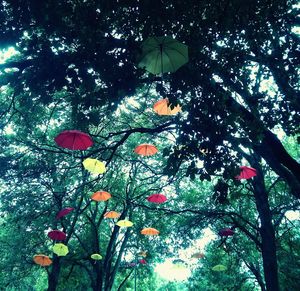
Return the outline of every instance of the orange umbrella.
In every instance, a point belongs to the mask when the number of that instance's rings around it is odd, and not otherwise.
[[[176,115],[179,111],[180,113],[181,109],[180,105],[175,106],[172,110],[171,107],[170,107],[168,98],[164,98],[166,99],[162,99],[156,102],[153,106],[154,111],[159,115]]]
[[[148,144],[142,144],[138,146],[134,149],[134,152],[140,155],[146,156],[150,156],[155,154],[159,151],[158,150],[154,145]]]
[[[48,256],[41,254],[37,255],[36,254],[33,258],[34,262],[39,265],[44,266],[48,266],[52,264],[52,261]]]
[[[118,218],[120,217],[120,213],[119,213],[115,211],[109,211],[105,213],[104,216],[105,218],[109,218],[113,219]]]
[[[105,201],[111,198],[111,194],[105,191],[99,191],[95,192],[93,195],[92,193],[91,199],[95,201]]]
[[[141,232],[141,234],[146,235],[151,235],[149,236],[158,235],[159,233],[159,231],[157,229],[153,228],[144,228]]]

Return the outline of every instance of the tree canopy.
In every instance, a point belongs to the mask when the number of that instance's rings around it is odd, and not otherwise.
[[[186,288],[190,290],[296,290],[299,285],[299,221],[293,221],[285,214],[289,211],[300,212],[299,118],[300,114],[299,81],[299,4],[293,0],[253,1],[228,0],[210,1],[171,1],[167,0],[137,1],[6,1],[0,3],[0,48],[4,52],[13,46],[15,53],[0,64],[1,97],[0,101],[1,131],[0,175],[1,183],[0,223],[1,259],[0,288],[11,290],[27,290],[31,285],[38,290],[137,290],[174,290]],[[154,265],[175,256],[202,236],[205,228],[210,228],[217,236],[202,251],[205,257],[191,260],[192,275],[187,283],[164,283],[156,277]],[[91,137],[93,145],[83,150],[73,150],[55,142],[55,137],[65,130],[77,130]],[[52,252],[54,242],[47,235],[52,229],[65,232],[69,254],[60,257]],[[104,163],[106,170],[95,174],[88,171],[83,163],[88,157]],[[49,255],[53,263],[48,267],[38,267],[32,259],[35,254]],[[242,166],[254,167],[255,176],[244,180],[237,179]],[[155,145],[157,153],[139,155],[135,149],[140,144]],[[97,202],[90,198],[97,190],[111,193],[111,199]],[[157,193],[166,195],[167,201],[161,204],[150,203],[146,198]],[[140,230],[150,227],[159,229],[159,236],[144,236]],[[163,99],[167,103],[167,113],[158,112],[153,106]],[[57,213],[65,207],[72,207],[70,214],[58,219]],[[134,226],[124,228],[115,224],[120,220],[131,220]],[[117,211],[120,216],[112,220],[104,216],[109,211]],[[224,237],[219,231],[227,227],[235,234]],[[214,265],[226,265],[226,272],[214,272]],[[155,45],[156,53],[149,53]]]

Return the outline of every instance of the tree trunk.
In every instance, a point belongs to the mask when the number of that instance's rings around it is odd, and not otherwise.
[[[279,291],[278,274],[278,270],[276,252],[276,247],[275,234],[274,227],[272,221],[272,216],[268,200],[268,196],[265,188],[263,176],[259,163],[255,160],[254,163],[251,163],[257,171],[257,175],[253,181],[254,193],[256,205],[261,223],[260,232],[262,243],[262,254],[263,262],[264,276],[266,284],[266,291]]]
[[[57,286],[59,277],[60,269],[60,258],[56,256],[53,260],[52,267],[51,271],[48,276],[48,291],[56,291]]]

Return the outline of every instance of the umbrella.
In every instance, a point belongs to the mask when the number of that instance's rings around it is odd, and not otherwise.
[[[223,265],[219,264],[220,265],[216,265],[213,267],[212,268],[213,271],[217,271],[218,272],[227,270],[227,267]]]
[[[99,191],[95,192],[93,195],[92,193],[91,199],[98,202],[101,201],[106,201],[111,198],[111,194],[105,191]]]
[[[143,228],[145,229],[141,230],[141,234],[146,235],[152,236],[154,235],[158,235],[159,233],[159,231],[157,229],[153,228]]]
[[[232,236],[236,233],[231,229],[229,228],[222,228],[224,229],[220,229],[218,233],[220,236]]]
[[[61,147],[73,150],[85,150],[94,144],[90,136],[87,134],[77,130],[66,130],[57,135],[54,140],[55,140],[56,144]]]
[[[42,266],[48,266],[52,264],[52,260],[47,256],[42,254],[38,254],[33,257],[34,262],[39,265]]]
[[[104,216],[105,218],[109,218],[113,219],[118,218],[120,217],[120,213],[113,211],[109,211],[105,213]]]
[[[176,115],[179,111],[180,113],[181,109],[180,105],[175,106],[173,109],[171,109],[168,98],[164,98],[166,99],[162,99],[156,102],[153,106],[154,111],[159,115],[165,115],[169,116],[172,115]]]
[[[106,172],[105,164],[97,159],[88,158],[84,160],[83,163],[84,168],[90,172],[92,174],[102,174]]]
[[[141,251],[137,254],[142,257],[147,257],[147,251]]]
[[[148,201],[153,203],[160,204],[165,202],[166,200],[167,202],[167,199],[165,195],[161,194],[153,194],[148,197],[147,198]]]
[[[58,256],[66,256],[69,252],[68,247],[62,243],[56,243],[52,248],[53,252]]]
[[[239,175],[235,177],[238,180],[245,179],[249,179],[257,175],[257,173],[256,169],[250,167],[244,166],[242,166],[240,167],[241,171]]]
[[[53,230],[49,232],[48,235],[49,238],[56,241],[62,241],[66,239],[66,234],[63,232],[59,230]]]
[[[134,149],[134,152],[140,155],[146,156],[150,156],[155,154],[159,151],[158,150],[154,145],[148,144],[142,144],[138,146]]]
[[[192,256],[192,258],[195,258],[199,259],[204,258],[204,254],[202,253],[194,253]]]
[[[64,216],[68,214],[72,211],[74,210],[74,208],[68,207],[66,208],[65,208],[59,211],[56,216],[56,219],[59,219]]]
[[[127,220],[120,220],[115,224],[118,225],[120,227],[129,227],[133,226],[133,223],[131,221]]]
[[[144,260],[146,259],[140,259],[139,262],[141,264],[146,264],[148,263]]]
[[[141,68],[145,68],[149,72],[153,74],[157,74],[169,72],[174,72],[178,69],[183,65],[188,62],[188,47],[176,40],[169,36],[163,36],[161,37],[150,37],[145,40],[142,45],[142,53],[138,65]]]
[[[100,254],[96,253],[94,254],[92,254],[91,257],[93,260],[101,260],[102,258],[102,256]]]

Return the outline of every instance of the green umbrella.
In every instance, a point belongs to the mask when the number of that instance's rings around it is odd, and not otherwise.
[[[102,258],[103,257],[99,254],[95,253],[96,254],[92,254],[91,257],[92,259],[97,260],[101,260]]]
[[[223,265],[219,264],[220,265],[215,265],[212,269],[213,271],[217,271],[218,272],[227,270],[227,267]]]
[[[67,255],[69,251],[67,246],[62,243],[57,243],[52,247],[52,251],[58,256],[65,256]]]
[[[140,68],[144,68],[148,71],[153,74],[157,74],[169,72],[174,72],[178,69],[183,65],[188,62],[188,47],[176,40],[169,36],[164,36],[162,37],[150,37],[145,40],[142,45],[142,53],[138,65]]]

